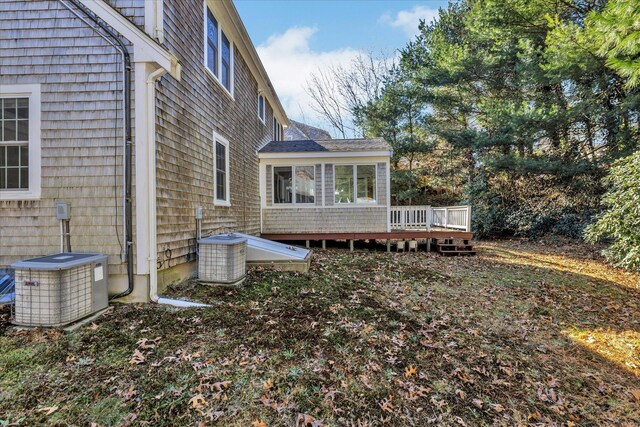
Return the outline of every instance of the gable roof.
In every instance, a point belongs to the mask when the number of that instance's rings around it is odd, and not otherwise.
[[[290,119],[290,126],[286,128],[284,138],[290,141],[303,140],[307,139],[314,140],[325,140],[332,139],[331,135],[323,129],[308,125],[307,124]]]
[[[288,126],[289,120],[272,83],[268,75],[244,24],[232,0],[204,0],[219,21],[222,21],[223,29],[226,25],[226,31],[232,33],[232,38],[235,40],[234,45],[240,52],[245,60],[252,74],[258,83],[258,92],[267,98],[279,122],[284,126]]]
[[[308,140],[284,141],[272,141],[268,143],[259,150],[259,154],[276,153],[341,153],[358,152],[356,153],[369,152],[379,153],[386,152],[390,156],[391,150],[390,146],[383,138],[373,138],[369,139],[362,138],[356,139]]]

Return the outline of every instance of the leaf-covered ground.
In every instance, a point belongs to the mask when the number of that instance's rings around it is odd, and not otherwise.
[[[109,425],[334,426],[485,425],[640,426],[640,276],[607,267],[590,247],[566,244],[561,246],[512,242],[482,243],[477,258],[447,258],[428,253],[394,254],[340,250],[316,251],[310,274],[252,270],[244,287],[236,289],[206,287],[192,282],[170,289],[170,294],[210,303],[213,308],[180,310],[154,305],[116,305],[93,323],[68,334],[55,330],[19,330],[6,324],[6,310],[0,326],[0,424],[35,425]]]

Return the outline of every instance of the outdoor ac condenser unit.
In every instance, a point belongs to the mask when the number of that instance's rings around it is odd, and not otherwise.
[[[108,307],[108,295],[107,285],[108,271],[107,256],[100,254],[76,253],[62,253],[48,256],[21,261],[10,266],[15,270],[15,324],[25,326],[44,326],[53,327],[66,325]]]
[[[199,240],[198,277],[200,281],[205,282],[230,285],[238,284],[245,278],[246,272],[246,254],[247,238],[231,234],[222,234]]]

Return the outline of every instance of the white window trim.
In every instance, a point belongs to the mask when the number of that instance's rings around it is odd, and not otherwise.
[[[230,45],[230,90],[226,88],[221,80],[222,58],[222,31],[223,31],[221,22],[207,5],[207,0],[203,0],[203,18],[204,36],[203,40],[204,56],[204,68],[223,90],[224,93],[230,97],[230,99],[235,101],[235,81],[234,77],[235,61],[235,43],[226,31],[225,35],[229,41]],[[218,58],[218,75],[214,74],[213,71],[208,68],[208,51],[207,46],[208,42],[207,13],[209,9],[218,23],[218,50],[217,54]]]
[[[230,178],[229,159],[230,155],[229,148],[229,144],[228,140],[217,133],[213,131],[213,142],[212,146],[213,156],[213,197],[215,206],[225,206],[227,207],[231,206],[230,189]],[[225,190],[226,200],[217,199],[217,172],[216,170],[217,166],[216,143],[220,143],[225,146],[226,154],[225,158],[226,178],[226,188]]]
[[[0,85],[0,98],[29,97],[29,140],[28,144],[29,160],[29,190],[0,190],[0,200],[37,200],[41,198],[41,95],[40,84],[25,84],[23,85]],[[0,144],[6,144],[1,141]]]
[[[316,172],[315,165],[309,164],[292,164],[290,165],[272,165],[272,174],[271,178],[272,182],[272,205],[276,206],[316,206],[316,201],[318,196],[315,192],[316,178]],[[295,170],[296,167],[312,167],[314,176],[314,201],[305,203],[301,202],[296,202],[296,193]],[[291,168],[292,174],[292,203],[279,203],[275,202],[275,194],[274,175],[276,167],[287,167]]]
[[[266,99],[263,94],[259,94],[258,97],[257,103],[258,113],[258,117],[260,121],[261,121],[263,125],[266,125]],[[260,109],[260,99],[261,97],[263,101],[262,105],[262,109]]]
[[[378,182],[377,167],[377,163],[335,163],[333,166],[333,183],[334,205],[342,207],[345,206],[347,207],[352,206],[379,206]],[[351,203],[339,203],[335,201],[336,181],[336,174],[335,170],[336,166],[353,166],[354,194],[354,201]],[[374,200],[369,202],[358,202],[357,187],[357,166],[374,166],[374,170],[375,184],[374,186],[375,196]]]

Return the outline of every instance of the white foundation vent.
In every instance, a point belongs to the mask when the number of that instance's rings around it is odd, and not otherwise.
[[[245,278],[246,272],[246,254],[247,238],[232,234],[222,234],[199,240],[198,275],[199,280],[205,282],[231,285],[239,283]]]
[[[75,253],[61,253],[44,257],[21,261],[10,266],[15,270],[15,324],[25,326],[37,326],[54,327],[66,325],[108,307],[107,275],[107,256],[99,254]]]

